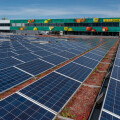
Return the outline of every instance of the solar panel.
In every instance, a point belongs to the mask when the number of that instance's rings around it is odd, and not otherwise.
[[[80,83],[63,76],[54,72],[52,72],[52,73],[44,77],[36,82],[21,90],[20,92],[42,104],[43,104],[48,107],[57,112],[60,110],[67,101],[72,95],[75,91],[80,85]]]
[[[67,60],[66,58],[61,57],[57,55],[51,55],[43,58],[42,59],[51,63],[57,65]]]
[[[115,66],[115,64],[112,71],[112,73],[111,77],[116,79],[119,80],[120,80],[120,67],[119,66]]]
[[[37,51],[44,50],[42,48],[36,47],[29,47],[28,45],[28,49],[29,49],[36,52]]]
[[[75,49],[70,49],[66,51],[71,52],[75,54],[80,54],[86,51],[82,49],[77,50]]]
[[[115,63],[114,64],[120,67],[120,59],[116,58],[115,61]]]
[[[110,114],[107,113],[103,111],[100,117],[100,120],[120,120],[119,118],[115,117]]]
[[[12,95],[1,101],[0,102],[0,119],[3,120],[52,120],[55,116],[54,114],[41,107],[34,103],[19,95],[15,93],[15,94]]]
[[[120,55],[119,52],[117,53],[116,58],[119,58],[120,59]],[[120,51],[120,50],[119,50]]]
[[[14,46],[14,49],[17,50],[26,50],[26,48],[22,46]]]
[[[120,82],[115,80],[111,78],[110,81],[108,89],[106,96],[105,103],[104,102],[104,107],[103,108],[111,112],[120,116]]]
[[[8,67],[14,66],[15,65],[23,63],[11,57],[7,57],[9,58],[0,59],[0,69],[4,69]]]
[[[78,59],[74,60],[75,63],[79,63],[80,64],[88,67],[93,68],[98,64],[98,61],[93,60],[84,56],[79,57]]]
[[[6,58],[7,57],[13,56],[17,55],[12,52],[6,52],[4,53],[0,53],[0,58]]]
[[[71,63],[73,62],[70,63],[57,70],[57,72],[61,73],[75,79],[79,81],[83,82],[90,73],[90,72],[93,70],[86,67],[79,65],[75,63]]]
[[[63,51],[59,53],[57,53],[57,54],[66,58],[72,58],[76,56],[76,55],[67,51]]]
[[[6,69],[0,70],[0,93],[9,89],[12,87],[17,85],[25,81],[30,78],[32,77],[26,73],[19,70],[13,67],[11,67]]]
[[[52,54],[52,53],[44,50],[40,50],[40,51],[33,52],[36,54],[42,57],[44,57]]]
[[[36,75],[41,73],[53,67],[54,66],[50,64],[39,59],[31,61],[30,61],[17,66],[19,68],[23,70],[28,72],[29,73],[33,75]]]
[[[8,52],[14,50],[11,48],[3,48],[5,49],[0,49],[0,52]]]
[[[56,44],[55,48],[62,50],[68,50],[68,48],[61,46],[57,46]]]
[[[48,49],[46,50],[54,53],[58,53],[62,51],[61,50],[54,48],[49,48],[51,49]]]
[[[30,53],[30,51],[28,50],[19,50],[14,52],[18,53],[16,54],[21,54]]]
[[[99,49],[95,49],[91,51],[91,53],[96,54],[103,56],[106,54],[106,50],[105,52],[97,51]]]
[[[103,57],[104,56],[98,56],[100,55],[93,54],[90,52],[87,53],[83,56],[89,57],[87,58],[92,58],[92,59],[100,61]]]
[[[49,48],[50,49],[51,48],[50,43],[46,45],[40,44],[39,45],[40,48],[45,49]],[[37,46],[38,46],[38,45],[37,44]],[[48,45],[48,46],[47,47],[47,45]]]
[[[28,53],[24,54],[15,56],[15,58],[19,59],[25,62],[32,61],[32,60],[40,58],[40,57],[34,54],[30,53]]]

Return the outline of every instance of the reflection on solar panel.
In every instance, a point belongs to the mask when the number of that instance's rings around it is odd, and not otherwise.
[[[100,61],[103,57],[104,56],[99,56],[95,54],[93,54],[90,52],[86,53],[84,56],[91,58],[95,60],[96,60]]]
[[[20,91],[21,93],[25,94],[25,95],[30,97],[38,102],[39,102],[52,109],[57,112],[59,111],[71,96],[79,86],[81,84],[77,82],[61,75],[54,72],[50,74],[41,79],[36,82],[32,84]]]
[[[0,59],[0,69],[2,69],[13,66],[19,64],[23,63],[11,57],[8,58]]]
[[[111,77],[116,79],[120,80],[120,67],[114,65]]]
[[[17,55],[12,52],[7,52],[5,53],[0,53],[0,58],[4,58],[12,56],[13,56]]]
[[[41,60],[37,59],[38,60],[34,60],[23,64],[16,66],[19,68],[25,71],[28,71],[26,72],[33,74],[31,75],[36,75],[41,73],[51,68],[52,67],[54,66],[50,64]]]
[[[3,70],[0,70],[0,92],[2,92],[6,90],[12,88],[10,87],[16,86],[16,85],[21,83],[22,82],[23,82],[31,77],[31,76],[13,67],[9,68]]]
[[[42,57],[43,57],[53,54],[49,52],[44,50],[40,50],[40,51],[33,52],[36,54]]]
[[[19,59],[25,62],[31,61],[35,59],[38,59],[39,57],[31,53],[26,53],[28,54],[24,54],[15,56],[15,58]]]
[[[30,101],[23,97],[15,93],[15,94],[12,95],[5,99],[1,101],[0,102],[0,119],[3,120],[49,120],[53,119],[55,115],[54,114],[39,106]]]
[[[110,79],[110,81],[107,93],[106,98],[104,105],[104,107],[103,108],[111,112],[120,116],[120,82],[113,79]]]
[[[100,119],[101,120],[120,120],[120,119],[117,118],[103,111],[101,116]]]
[[[63,51],[59,53],[57,53],[57,54],[66,58],[72,58],[76,56],[76,55],[67,51]]]
[[[77,59],[73,61],[75,62],[88,67],[93,68],[98,64],[98,61],[93,60],[89,58],[82,56]]]
[[[47,61],[56,65],[61,63],[67,60],[67,59],[64,58],[56,55],[52,55],[42,58],[43,60]]]
[[[61,73],[75,79],[80,81],[83,82],[88,75],[89,75],[92,70],[92,69],[87,68],[83,66],[73,63],[70,63],[57,70],[57,72]]]

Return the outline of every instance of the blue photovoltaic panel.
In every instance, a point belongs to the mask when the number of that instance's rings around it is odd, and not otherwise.
[[[76,56],[76,55],[67,51],[63,51],[59,53],[57,53],[57,54],[66,58],[72,58]]]
[[[40,44],[39,43],[39,48],[44,49],[46,50],[51,48],[50,44],[44,44],[46,45]],[[38,46],[38,45],[37,44],[37,46]]]
[[[68,50],[68,48],[61,46],[55,46],[55,48],[62,50]]]
[[[8,67],[14,66],[15,65],[23,63],[11,57],[7,57],[9,58],[0,59],[0,69],[4,69]]]
[[[103,56],[107,53],[105,52],[100,51],[102,50],[95,49],[90,52],[96,54]],[[97,50],[98,50],[98,51],[97,52]]]
[[[33,52],[36,54],[42,57],[43,57],[53,54],[49,52],[44,50],[40,50],[40,51]]]
[[[116,79],[120,80],[120,67],[114,65],[111,77]]]
[[[75,91],[80,85],[81,84],[77,82],[61,75],[54,72],[52,72],[52,73],[48,75],[34,83],[25,88],[20,91],[21,93],[25,94],[25,95],[30,97],[40,103],[43,104],[48,107],[52,109],[57,112],[60,110],[67,101],[72,95]]]
[[[120,67],[120,59],[116,58],[115,61],[115,63],[114,64]]]
[[[40,57],[35,55],[31,53],[26,53],[28,54],[24,54],[15,56],[15,58],[19,59],[25,62],[32,61],[32,60],[40,58]]]
[[[34,51],[36,52],[44,49],[37,47],[28,47],[28,49],[30,49],[32,51]]]
[[[82,49],[75,50],[77,49],[70,49],[66,51],[71,52],[73,52],[71,53],[77,54],[77,55],[82,53],[86,51]]]
[[[54,66],[50,64],[41,60],[37,59],[38,60],[35,60],[28,62],[25,63],[17,66],[19,68],[32,74],[35,75],[39,74],[51,68],[52,67]]]
[[[119,50],[116,56],[116,58],[119,58],[120,60],[120,52],[119,54],[120,51],[120,50]]]
[[[102,111],[102,113],[100,117],[100,120],[120,120],[120,119],[119,119],[115,117],[110,114],[106,113],[107,112]]]
[[[0,53],[0,58],[4,58],[12,56],[13,56],[17,55],[11,52],[6,52],[4,53]]]
[[[93,54],[90,52],[86,53],[84,56],[91,58],[95,60],[101,61],[100,60],[104,57],[102,56],[98,56],[100,55]]]
[[[90,72],[93,70],[85,67],[71,62],[71,63],[68,64],[57,70],[57,72],[61,73],[75,79],[79,81],[83,82],[90,73]]]
[[[57,53],[61,52],[62,48],[61,50],[54,48],[51,48],[49,49],[46,50],[54,53]]]
[[[120,82],[113,79],[110,79],[110,81],[107,93],[105,101],[104,106],[103,108],[111,112],[120,116]]]
[[[14,50],[11,48],[2,48],[4,49],[0,49],[0,52],[8,52]]]
[[[18,53],[16,54],[21,54],[30,53],[30,51],[28,50],[19,50],[14,52]]]
[[[67,60],[68,59],[55,55],[52,55],[42,58],[44,60],[56,65],[61,63]]]
[[[52,120],[55,116],[54,114],[39,106],[23,97],[15,93],[15,94],[12,95],[1,101],[0,102],[0,120]]]
[[[93,60],[89,58],[82,56],[77,59],[73,61],[75,62],[88,67],[93,68],[98,64],[98,61]]]
[[[21,83],[22,82],[23,82],[28,79],[32,77],[31,76],[13,67],[9,68],[1,70],[0,71],[0,92],[2,92],[16,85]]]

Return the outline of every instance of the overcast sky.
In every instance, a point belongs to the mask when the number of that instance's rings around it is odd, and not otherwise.
[[[9,19],[26,19],[33,18],[37,19],[48,18],[71,18],[90,17],[120,17],[120,0],[0,0],[0,18],[5,17],[6,17]]]

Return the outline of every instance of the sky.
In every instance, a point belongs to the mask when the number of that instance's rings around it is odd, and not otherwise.
[[[92,17],[120,17],[120,0],[0,0],[0,19],[4,17],[8,18],[9,19],[28,19],[32,18],[37,19],[44,19],[51,18],[55,19],[64,18],[76,18],[87,17],[85,18]]]

